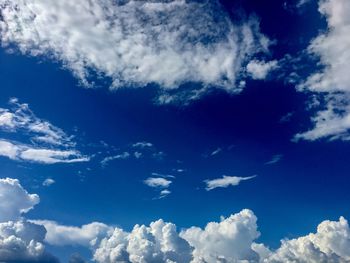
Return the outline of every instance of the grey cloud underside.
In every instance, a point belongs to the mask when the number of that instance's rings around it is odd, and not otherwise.
[[[201,87],[212,86],[221,87],[231,92],[237,92],[242,89],[235,84],[244,72],[244,66],[257,52],[268,52],[269,40],[260,33],[258,19],[252,18],[233,25],[228,16],[215,1],[183,1],[179,0],[167,1],[121,1],[79,0],[75,1],[63,0],[59,1],[35,0],[24,1],[20,0],[0,0],[2,21],[0,23],[2,45],[11,48],[17,48],[20,52],[33,56],[48,56],[61,62],[66,68],[70,69],[83,85],[89,86],[93,85],[90,77],[95,74],[111,78],[111,88],[130,86],[144,86],[150,83],[158,84],[162,90],[174,90],[186,82],[202,83]],[[165,94],[161,100],[165,101],[172,99]]]

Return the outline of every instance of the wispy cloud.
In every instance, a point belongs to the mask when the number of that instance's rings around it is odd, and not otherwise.
[[[48,164],[82,162],[89,161],[90,157],[82,155],[79,151],[75,149],[76,144],[73,140],[74,136],[69,136],[61,129],[53,125],[48,121],[38,118],[30,109],[28,104],[20,103],[16,97],[9,100],[10,109],[0,108],[0,128],[7,134],[15,133],[20,134],[23,138],[27,138],[27,142],[21,142],[0,138],[0,155],[17,161],[27,161]]]
[[[248,177],[227,176],[225,174],[222,178],[212,179],[208,179],[204,181],[206,185],[206,188],[204,188],[208,191],[212,190],[216,188],[226,188],[230,186],[235,186],[239,185],[242,181],[244,181],[252,179],[256,177],[256,175]]]
[[[283,155],[281,154],[275,154],[277,155],[273,155],[271,159],[269,161],[265,162],[265,165],[270,165],[278,163],[283,157]]]

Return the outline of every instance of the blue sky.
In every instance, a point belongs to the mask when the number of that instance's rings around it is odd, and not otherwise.
[[[1,248],[9,234],[0,228],[0,261],[11,262],[157,262],[240,262],[244,260],[251,262],[345,262],[350,259],[349,241],[350,230],[345,218],[350,218],[349,167],[350,91],[347,60],[349,56],[349,22],[347,16],[350,6],[346,0],[296,1],[149,1],[64,1],[56,3],[39,0],[9,2],[0,0],[0,42],[0,191],[0,224],[15,231],[13,235],[23,242],[23,254],[14,254],[11,245]],[[23,234],[8,222],[23,224],[31,234],[46,231],[46,236]],[[175,224],[178,232],[170,232],[171,245],[165,242],[170,225],[158,219]],[[46,248],[30,250],[30,240]],[[162,225],[163,237],[156,233],[157,224]],[[215,226],[204,228],[210,222],[218,222]],[[153,245],[142,247],[141,243],[146,241]],[[148,249],[159,249],[150,256]],[[294,252],[297,245],[306,249]],[[146,226],[142,231],[137,228],[137,224]],[[115,234],[122,229],[124,238]]]

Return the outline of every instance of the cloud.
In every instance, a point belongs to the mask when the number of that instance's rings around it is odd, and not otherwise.
[[[256,176],[245,177],[227,176],[225,175],[221,178],[219,178],[210,180],[208,179],[204,181],[206,184],[206,190],[208,191],[212,190],[216,188],[226,188],[229,186],[235,186],[239,185],[241,181],[249,180],[255,178]]]
[[[58,262],[58,260],[46,252],[43,243],[46,232],[45,227],[31,223],[22,218],[21,216],[26,213],[39,203],[40,200],[38,195],[34,194],[29,194],[21,185],[18,179],[6,178],[4,179],[0,179],[0,234],[0,262],[12,262],[25,263],[44,262],[51,263]]]
[[[169,187],[172,182],[173,181],[160,177],[150,177],[145,180],[144,181],[145,184],[150,187],[156,187],[165,188]]]
[[[0,262],[32,263],[36,262],[47,263],[52,263],[59,262],[56,258],[46,252],[44,247],[43,242],[46,232],[45,228],[41,226],[28,222],[22,220],[20,221],[12,221],[4,222],[0,223]]]
[[[153,144],[149,142],[143,141],[142,142],[138,142],[133,144],[132,147],[137,148],[149,148],[153,147]]]
[[[262,262],[266,263],[283,262],[339,262],[350,262],[350,231],[348,223],[343,217],[340,217],[339,221],[329,221],[327,220],[321,223],[317,228],[317,232],[298,238],[290,240],[282,240],[281,247],[262,258]]]
[[[44,186],[50,186],[55,183],[55,179],[54,181],[52,178],[48,178],[44,180],[42,184]]]
[[[270,165],[278,163],[283,157],[283,155],[281,154],[277,154],[273,156],[272,156],[271,160],[270,160],[266,162],[265,161],[265,165]]]
[[[211,153],[211,154],[209,155],[214,156],[222,152],[222,148],[218,147],[220,148],[218,148]]]
[[[156,263],[167,262],[190,262],[192,255],[192,250],[188,243],[182,238],[179,235],[174,224],[166,223],[161,219],[150,224],[150,226],[141,225],[136,225],[131,232],[126,232],[119,228],[116,227],[112,235],[103,239],[94,253],[94,260],[101,263],[128,262],[136,263],[139,262],[152,262]]]
[[[20,131],[28,133],[33,141],[50,145],[70,146],[74,146],[75,144],[72,140],[72,136],[68,136],[63,130],[53,125],[49,122],[41,119],[36,116],[30,109],[28,104],[20,103],[17,98],[11,98],[9,102],[10,109],[0,108],[0,128],[8,132],[13,132]]]
[[[4,179],[0,179],[0,200],[1,198],[0,207],[0,222],[12,220],[17,220],[22,214],[26,213],[30,210],[36,205],[40,202],[39,196],[35,194],[30,194],[22,187],[17,179],[6,178]]]
[[[11,1],[1,0],[0,5],[2,6],[0,27],[2,45],[10,47],[16,47],[21,53],[33,56],[48,56],[59,61],[67,68],[86,86],[93,85],[93,75],[104,76],[111,80],[111,88],[118,88],[128,86],[144,86],[150,83],[156,83],[165,91],[173,90],[187,82],[202,83],[202,87],[211,86],[221,87],[230,92],[239,92],[241,88],[235,85],[242,72],[246,63],[257,53],[267,52],[270,41],[260,33],[258,20],[253,17],[235,24],[231,22],[229,17],[215,1],[151,1],[118,1],[78,0],[73,2],[68,0],[57,1],[35,0],[26,1],[16,0]],[[197,96],[202,92],[196,90]]]
[[[208,223],[204,229],[197,227],[193,227],[183,231],[181,235],[194,249],[193,254],[194,258],[194,262],[206,262],[210,263],[219,262],[237,262],[240,260],[247,260],[252,263],[258,259],[258,255],[252,250],[251,246],[253,241],[258,238],[260,234],[257,230],[256,217],[252,211],[246,209],[225,219],[223,218],[220,223],[214,222]]]
[[[32,148],[32,146],[24,145],[17,142],[12,142],[0,139],[0,156],[8,157],[13,160],[34,162],[46,164],[65,163],[69,163],[84,162],[89,161],[90,158],[86,156],[82,156],[78,151],[72,150],[62,150],[56,149],[56,150],[41,148]]]
[[[73,140],[73,136],[69,136],[61,129],[44,120],[37,117],[30,109],[28,104],[19,103],[17,98],[13,98],[9,100],[10,109],[0,108],[0,129],[7,133],[20,133],[23,138],[28,137],[29,139],[29,143],[24,143],[12,141],[0,138],[0,155],[14,160],[35,162],[48,164],[61,163],[65,163],[84,162],[89,160],[89,157],[81,155],[81,153],[74,148],[76,144]]]
[[[350,2],[346,0],[321,0],[319,3],[319,12],[327,18],[328,30],[317,37],[311,42],[308,48],[309,53],[318,60],[322,68],[309,76],[305,82],[298,86],[301,91],[310,91],[317,95],[320,106],[315,109],[318,111],[312,119],[314,127],[307,131],[296,135],[295,139],[316,140],[321,138],[349,140],[350,118],[350,74],[349,76],[350,67],[348,62],[350,59],[350,21],[349,17],[350,7]]]
[[[262,80],[260,79],[265,79],[269,73],[273,70],[277,68],[278,64],[279,63],[275,60],[266,62],[265,61],[251,60],[247,65],[247,72],[251,77],[253,79],[257,79]]]
[[[103,237],[107,236],[112,231],[112,227],[110,227],[102,223],[94,222],[84,225],[80,227],[70,226],[61,225],[54,221],[46,220],[31,220],[31,222],[40,225],[44,226],[47,231],[45,241],[51,245],[61,246],[70,245],[78,245],[88,247],[93,246]]]
[[[124,160],[129,158],[130,157],[130,153],[128,152],[123,152],[123,153],[112,156],[106,157],[101,161],[101,165],[104,166],[106,166],[110,161],[117,160]]]

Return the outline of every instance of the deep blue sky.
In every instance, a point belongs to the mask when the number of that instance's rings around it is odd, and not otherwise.
[[[129,229],[138,223],[148,223],[159,218],[176,223],[177,227],[203,226],[210,221],[217,220],[220,215],[227,216],[244,208],[252,209],[258,218],[259,229],[262,234],[260,241],[275,248],[282,238],[300,236],[314,230],[318,223],[325,219],[336,219],[341,215],[350,218],[349,163],[350,150],[347,143],[339,141],[292,141],[293,135],[311,128],[310,111],[305,110],[308,94],[296,91],[293,85],[284,83],[283,77],[266,80],[249,80],[246,87],[240,95],[230,95],[222,91],[215,91],[188,105],[158,105],[153,102],[158,87],[150,85],[141,89],[124,89],[112,92],[101,82],[98,88],[83,88],[69,70],[62,69],[60,64],[43,57],[36,58],[7,53],[3,48],[0,52],[0,107],[7,108],[9,98],[16,97],[23,103],[28,103],[35,114],[76,137],[77,147],[82,153],[94,157],[87,163],[48,165],[20,162],[0,157],[0,177],[18,178],[27,190],[40,195],[41,203],[26,216],[35,219],[49,219],[70,225],[78,225],[98,221]],[[224,8],[235,18],[233,12],[239,5],[243,13],[255,13],[261,22],[261,31],[277,43],[271,49],[271,57],[279,59],[289,52],[293,57],[300,53],[326,24],[317,11],[317,3],[310,2],[300,10],[283,8],[283,1],[222,1]],[[131,144],[140,141],[152,142],[156,151],[163,151],[166,155],[159,160],[149,156],[139,159],[115,160],[102,167],[100,163],[103,158],[114,154],[111,146],[127,152]],[[154,200],[158,192],[142,183],[153,172],[177,176],[170,188],[172,193],[164,199]],[[238,186],[206,191],[203,180],[217,178],[223,175],[257,177]],[[41,187],[41,182],[49,176],[57,182],[49,187]],[[281,160],[274,164],[265,164],[275,155],[282,155]],[[72,250],[52,248],[67,257]],[[289,113],[293,113],[288,121],[281,123],[281,118]],[[223,150],[217,155],[207,156],[218,148]],[[8,133],[1,133],[3,139],[8,137]],[[108,144],[109,148],[104,147],[101,141]],[[179,174],[175,169],[184,169]]]

